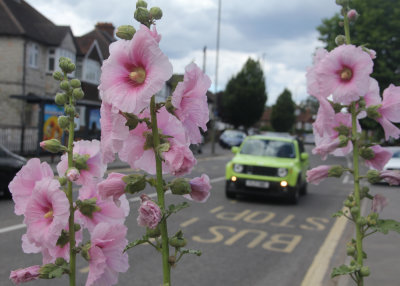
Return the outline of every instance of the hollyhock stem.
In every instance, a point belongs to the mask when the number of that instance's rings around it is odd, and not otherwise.
[[[153,141],[154,149],[156,164],[156,178],[157,182],[156,187],[159,207],[164,214],[165,208],[165,202],[163,186],[162,169],[162,164],[161,160],[157,154],[156,150],[160,143],[157,121],[155,100],[155,96],[152,96],[150,104],[151,119],[152,127]],[[162,254],[163,274],[163,285],[166,286],[172,285],[170,283],[170,274],[169,253],[168,237],[167,222],[164,218],[160,223],[160,227],[162,243],[162,247],[161,250]]]
[[[67,186],[67,195],[70,205],[69,228],[69,235],[70,257],[70,271],[69,275],[70,279],[70,286],[76,286],[76,255],[74,247],[75,247],[75,239],[74,216],[74,210],[75,212],[73,201],[72,186],[72,182],[68,179]],[[73,152],[74,130],[75,126],[74,125],[74,117],[70,115],[69,119],[68,140],[68,168],[73,167]],[[69,102],[70,105],[73,105],[72,97],[70,97]],[[64,78],[67,79],[67,75],[65,73]]]
[[[357,121],[356,106],[353,101],[351,108],[352,118],[352,127],[353,149],[353,163],[354,169],[353,167],[354,187],[354,197],[356,204],[357,212],[353,213],[353,216],[355,220],[356,230],[356,239],[357,261],[358,264],[361,268],[363,265],[363,247],[362,243],[363,235],[362,226],[359,222],[358,218],[360,218],[361,214],[360,192],[360,188],[359,181],[360,183],[359,172],[359,148],[355,138],[357,138]],[[361,286],[363,285],[363,277],[360,275],[358,278],[358,285]]]

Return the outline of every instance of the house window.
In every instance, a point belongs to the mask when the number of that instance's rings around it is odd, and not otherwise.
[[[100,74],[101,72],[100,63],[96,61],[89,59],[87,59],[86,62],[85,66],[84,79],[89,82],[91,83],[98,84],[100,81]]]
[[[38,67],[38,61],[39,53],[39,49],[37,44],[31,43],[32,44],[28,45],[28,63],[29,67],[36,68]]]
[[[48,50],[48,60],[47,69],[49,72],[53,72],[55,69],[55,63],[56,59],[55,50],[56,49],[52,48]]]

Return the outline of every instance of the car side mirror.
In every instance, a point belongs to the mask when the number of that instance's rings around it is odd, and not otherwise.
[[[235,146],[234,145],[231,149],[232,153],[237,154],[239,151],[239,147]]]
[[[305,152],[304,152],[302,153],[301,153],[300,157],[302,161],[303,159],[303,161],[308,159],[309,158],[309,154]]]

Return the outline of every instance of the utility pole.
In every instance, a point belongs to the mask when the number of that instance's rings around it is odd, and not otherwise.
[[[219,54],[220,33],[221,12],[221,0],[219,0],[218,9],[217,31],[216,55],[216,59],[215,80],[214,84],[215,88],[215,103],[214,108],[217,112],[218,110],[218,100],[217,96],[218,88],[218,74]],[[217,116],[213,116],[214,118],[212,126],[212,130],[211,145],[212,143],[211,149],[211,153],[215,155],[215,146],[216,122],[218,118],[218,114]]]
[[[207,46],[204,46],[203,51],[203,68],[202,68],[204,75],[206,72],[206,56]]]

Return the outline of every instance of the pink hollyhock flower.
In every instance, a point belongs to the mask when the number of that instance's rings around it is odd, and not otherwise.
[[[155,229],[160,221],[162,216],[161,211],[158,205],[151,200],[147,195],[141,195],[141,199],[142,201],[138,211],[139,211],[139,215],[137,219],[139,225],[153,229]]]
[[[100,150],[100,141],[96,140],[89,141],[85,140],[81,140],[74,143],[73,154],[86,155],[89,157],[86,163],[88,167],[88,171],[84,169],[80,170],[80,176],[75,182],[80,185],[92,182],[93,177],[98,178],[102,178],[108,166],[102,162],[102,158]],[[67,153],[61,156],[61,160],[57,166],[57,170],[60,176],[63,176],[66,172],[68,168],[68,160]]]
[[[168,59],[162,52],[152,34],[143,26],[135,34],[131,41],[119,40],[110,45],[110,55],[108,59],[103,62],[102,71],[99,88],[101,92],[102,100],[114,106],[121,111],[138,114],[145,108],[149,106],[150,100],[152,96],[162,89],[164,84],[172,75],[172,66]]]
[[[316,68],[321,61],[328,53],[328,51],[322,48],[318,48],[315,53],[313,59],[313,66],[307,68],[306,79],[307,77],[307,92],[318,99],[325,98],[326,96],[321,94],[320,87],[316,73]]]
[[[27,225],[27,239],[37,247],[41,247],[49,245],[51,246],[55,245],[61,233],[61,230],[65,228],[68,223],[69,215],[69,202],[64,192],[60,189],[60,185],[58,181],[50,178],[45,178],[38,182],[37,182],[33,191],[25,212],[25,219],[24,221]]]
[[[382,170],[383,168],[390,159],[392,157],[392,153],[388,150],[385,148],[383,148],[379,145],[375,145],[370,148],[372,149],[374,153],[374,157],[373,158],[369,160],[365,160],[365,164],[370,167],[374,168],[378,170]]]
[[[380,177],[389,184],[392,185],[400,185],[400,172],[398,171],[386,170],[384,170],[380,172]]]
[[[382,195],[378,194],[373,197],[373,199],[371,208],[371,212],[372,211],[376,213],[380,213],[384,208],[384,207],[388,205],[388,200]]]
[[[100,112],[101,116],[100,118],[101,130],[101,150],[103,158],[103,163],[108,163],[114,161],[115,157],[114,154],[120,151],[122,147],[124,142],[129,134],[129,128],[125,125],[126,121],[125,117],[118,112],[121,112],[110,104],[103,102],[101,106]]]
[[[196,64],[192,63],[186,67],[183,82],[178,83],[172,97],[172,105],[176,108],[175,113],[181,121],[192,144],[196,144],[201,143],[201,135],[199,127],[204,131],[206,131],[207,127],[206,125],[209,119],[209,113],[206,93],[211,84],[211,80],[208,78]]]
[[[49,164],[45,162],[41,163],[38,158],[33,158],[28,161],[15,176],[8,186],[13,198],[15,205],[14,210],[17,215],[21,215],[24,214],[26,207],[36,183],[42,179],[47,177],[52,179],[54,176],[53,172]]]
[[[141,29],[143,29],[147,31],[155,40],[158,44],[161,40],[161,35],[159,34],[158,33],[156,29],[156,25],[155,24],[152,26],[152,30],[151,30],[147,27],[145,25],[141,25]]]
[[[206,202],[210,194],[211,185],[210,184],[209,178],[206,174],[202,174],[201,177],[197,177],[191,180],[190,181],[191,191],[188,195],[183,195],[183,197],[187,198],[187,199],[199,202]]]
[[[95,205],[99,207],[99,211],[94,211],[91,217],[90,217],[83,214],[78,210],[75,215],[77,221],[81,223],[84,227],[88,228],[91,233],[97,224],[104,222],[111,224],[123,224],[127,215],[129,212],[129,210],[125,211],[122,207],[130,207],[129,204],[123,203],[120,205],[123,206],[118,208],[111,198],[108,198],[104,200],[100,198],[97,187],[98,182],[94,181],[81,187],[78,199],[82,201],[89,199],[96,198],[97,200]],[[125,196],[121,196],[119,200],[127,200]]]
[[[161,108],[157,114],[157,120],[159,129],[163,135],[167,135],[173,138],[167,138],[171,148],[166,152],[163,153],[164,158],[163,167],[163,173],[179,174],[179,175],[187,173],[196,163],[195,159],[189,148],[190,143],[185,135],[185,131],[180,121],[174,116],[168,112],[165,108]],[[122,149],[119,153],[120,159],[126,162],[134,169],[141,169],[151,174],[155,174],[156,170],[155,163],[155,155],[152,148],[148,149],[144,148],[146,140],[144,134],[151,131],[145,123],[141,123],[133,130],[131,130],[128,138],[125,142]],[[149,117],[147,109],[139,117]]]
[[[125,176],[127,176],[125,174],[115,173],[113,172],[108,175],[107,179],[104,180],[97,185],[99,196],[104,200],[110,197],[112,197],[114,202],[119,207],[121,203],[119,199],[125,192],[126,183],[121,179]]]
[[[118,273],[127,271],[129,267],[128,254],[123,252],[123,251],[128,242],[126,239],[127,229],[124,225],[117,224],[113,225],[102,222],[96,226],[91,234],[91,247],[89,250],[90,261],[89,262],[89,273],[85,286],[102,285],[115,285],[118,281]]]
[[[19,285],[21,283],[27,282],[29,281],[36,280],[39,278],[40,272],[39,274],[40,267],[39,265],[35,265],[27,268],[14,270],[13,272],[12,270],[9,278],[15,285]]]
[[[358,17],[359,15],[355,9],[352,9],[348,11],[347,16],[350,21],[355,21]]]
[[[315,75],[318,85],[318,89],[321,96],[327,97],[332,94],[334,102],[345,104],[349,104],[363,96],[367,93],[370,79],[369,75],[372,73],[373,63],[370,55],[362,50],[362,48],[351,45],[341,45],[333,50],[321,60],[321,62],[316,66]]]
[[[328,177],[331,166],[327,165],[321,165],[317,167],[307,171],[307,182],[317,185],[323,180]]]
[[[313,123],[313,127],[315,131],[320,135],[318,136],[323,136],[326,131],[332,129],[332,124],[334,121],[335,116],[335,112],[329,101],[324,98],[320,98],[319,101],[320,105],[317,114],[315,122]]]

